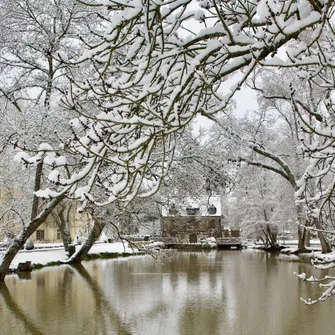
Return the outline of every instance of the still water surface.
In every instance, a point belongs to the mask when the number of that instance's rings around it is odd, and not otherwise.
[[[335,324],[335,297],[325,303],[306,307],[300,300],[301,296],[314,298],[321,292],[317,286],[299,282],[292,272],[305,272],[309,275],[315,272],[309,264],[305,264],[280,261],[265,252],[247,251],[174,252],[163,264],[155,262],[150,256],[141,256],[112,260],[101,260],[86,262],[80,267],[63,266],[52,268],[46,268],[31,273],[31,278],[20,279],[15,275],[8,276],[5,283],[0,285],[0,335],[43,334],[50,335],[57,334],[72,335],[76,334],[161,335],[205,335],[209,334],[238,335],[289,335],[334,334]]]

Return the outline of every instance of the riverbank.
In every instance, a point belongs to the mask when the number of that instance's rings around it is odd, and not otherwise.
[[[68,258],[63,246],[60,244],[36,244],[34,250],[21,250],[14,259],[10,267],[10,272],[18,272],[21,265],[27,262],[30,264],[29,269],[33,270],[43,268],[41,267],[65,264]],[[84,260],[124,257],[136,255],[145,253],[143,249],[133,248],[129,247],[128,243],[116,242],[112,243],[95,243]],[[326,264],[333,262],[335,262],[335,253],[323,254],[315,248],[307,253],[296,253],[297,249],[292,245],[287,245],[282,250],[277,252],[278,259],[290,262],[299,262],[310,263],[312,259],[316,259],[320,262]],[[247,247],[250,249],[266,251],[259,246]],[[162,243],[155,242],[148,245],[149,248],[157,245],[161,245]],[[5,251],[0,251],[0,261],[2,257]],[[206,248],[199,248],[195,250],[203,251]],[[80,249],[80,245],[76,245],[76,250]]]
[[[62,244],[38,244],[34,250],[21,250],[15,257],[10,266],[10,272],[17,272],[20,263],[30,262],[31,266],[31,269],[38,269],[42,267],[62,264],[66,262],[68,258],[66,253]],[[107,258],[124,257],[138,254],[140,250],[133,248],[129,248],[128,243],[117,242],[113,243],[98,243],[93,245],[86,258],[86,259]],[[0,252],[0,261],[4,253],[4,252]],[[76,245],[76,250],[80,248],[80,245]]]

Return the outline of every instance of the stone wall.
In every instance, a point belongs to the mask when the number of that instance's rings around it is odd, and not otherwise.
[[[197,242],[202,238],[215,237],[222,237],[221,226],[221,221],[220,217],[216,216],[173,216],[169,217],[162,217],[162,237],[166,239],[166,238],[170,238],[182,243]]]

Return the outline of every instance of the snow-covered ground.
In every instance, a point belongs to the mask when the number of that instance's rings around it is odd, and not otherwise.
[[[30,251],[22,250],[16,255],[10,267],[12,269],[16,269],[19,263],[23,263],[30,260],[32,265],[40,264],[41,265],[45,265],[54,262],[65,262],[68,258],[61,243],[54,244],[48,243],[50,244],[35,244],[35,249]],[[129,247],[128,243],[117,242],[113,243],[95,243],[89,252],[89,254],[116,253],[121,255],[125,253],[133,253],[138,251]],[[326,263],[335,263],[335,253],[323,255],[318,250],[318,243],[310,243],[315,252],[313,254],[315,258],[316,254],[319,261],[323,261]],[[288,245],[282,252],[288,254],[293,253],[296,249],[295,242],[297,245],[297,241],[285,241],[282,245]],[[154,242],[147,246],[147,248],[154,247],[162,243]],[[0,261],[2,257],[5,251],[0,251]],[[75,247],[78,249],[79,245]]]
[[[281,245],[298,245],[298,240],[278,240],[278,243]],[[316,246],[320,246],[320,243],[319,239],[311,239],[310,241],[310,245]]]
[[[52,262],[61,262],[67,260],[67,256],[64,249],[61,245],[55,245],[51,246],[50,244],[43,245],[39,244],[38,248],[30,251],[22,250],[18,253],[12,262],[10,269],[16,269],[19,263],[31,261],[32,265],[37,264],[45,265]],[[135,251],[133,249],[129,248],[127,243],[117,242],[115,243],[101,243],[93,245],[93,246],[89,252],[89,254],[112,253],[117,253],[121,254],[126,253],[132,253]],[[0,260],[2,257],[4,252],[0,252]],[[79,248],[80,246],[75,247]]]

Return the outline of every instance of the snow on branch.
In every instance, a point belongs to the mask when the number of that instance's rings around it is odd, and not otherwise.
[[[165,1],[122,1],[102,0],[89,3],[93,8],[103,6],[110,19],[102,37],[94,42],[86,41],[87,48],[72,67],[85,67],[87,74],[84,81],[76,76],[77,71],[69,69],[68,74],[71,84],[67,94],[63,99],[63,106],[79,115],[71,121],[72,137],[63,143],[64,159],[71,171],[62,167],[61,163],[55,163],[49,178],[56,193],[70,186],[69,195],[104,206],[120,198],[126,201],[139,194],[149,195],[155,192],[168,171],[174,156],[176,140],[197,114],[212,115],[225,109],[236,91],[240,89],[251,73],[259,66],[324,66],[333,67],[332,57],[321,57],[308,51],[318,44],[322,30],[332,30],[329,16],[334,7],[333,1],[312,2],[307,0],[296,1],[264,0],[212,1],[173,0]],[[286,59],[278,58],[277,52],[282,46],[303,39],[303,34],[309,31],[314,34],[309,44],[300,43],[297,52],[289,51]],[[226,96],[220,95],[220,89],[232,75],[240,71],[244,74],[235,80]],[[20,160],[30,160],[21,154]]]
[[[294,272],[294,273],[300,280],[305,281],[311,283],[320,283],[319,285],[320,287],[325,289],[321,295],[321,296],[314,300],[310,299],[312,298],[307,299],[301,298],[302,301],[307,305],[311,305],[315,304],[319,302],[324,302],[334,294],[335,286],[335,277],[327,276],[323,278],[319,279],[313,276],[312,276],[308,278],[307,277],[305,273],[298,274]]]

